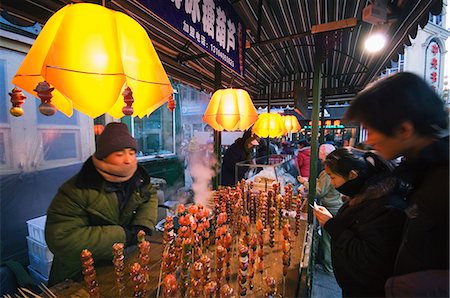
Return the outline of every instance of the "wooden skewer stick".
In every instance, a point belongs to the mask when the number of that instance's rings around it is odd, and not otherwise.
[[[28,297],[25,293],[28,293],[30,295],[37,298],[42,298],[42,297],[36,294],[30,290],[26,288],[19,288],[20,293],[23,295],[25,296],[23,297]],[[26,292],[24,293],[22,292]]]
[[[41,283],[39,285],[38,283],[38,288],[43,291],[46,295],[52,298],[57,298],[57,297],[45,284]]]
[[[160,294],[160,290],[162,282],[162,276],[163,266],[163,262],[160,267],[160,272],[158,282],[157,294],[156,297],[158,298]],[[164,253],[168,253],[169,247],[168,245],[165,249]],[[164,260],[161,261],[164,262]]]

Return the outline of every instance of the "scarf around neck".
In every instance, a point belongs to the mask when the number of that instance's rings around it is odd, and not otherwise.
[[[92,154],[92,160],[94,165],[96,169],[102,176],[105,180],[114,183],[123,182],[127,181],[132,178],[133,174],[137,171],[137,161],[133,162],[135,163],[120,165],[114,165],[98,159]]]

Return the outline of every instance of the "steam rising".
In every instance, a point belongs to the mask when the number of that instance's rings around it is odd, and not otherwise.
[[[194,194],[194,199],[195,203],[205,206],[207,205],[208,201],[212,194],[212,179],[216,174],[218,168],[216,154],[202,150],[190,152],[189,163],[189,169],[193,180],[192,187]]]

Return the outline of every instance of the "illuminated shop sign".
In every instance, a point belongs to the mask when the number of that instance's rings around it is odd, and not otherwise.
[[[245,40],[246,34],[244,25],[227,0],[139,0],[139,2],[170,25],[174,27],[181,33],[209,53],[220,62],[242,76],[244,75]]]
[[[327,120],[326,119],[324,128],[327,129],[332,129],[345,128],[345,126],[341,124],[340,120],[333,120],[335,121],[329,120]],[[303,128],[306,129],[311,129],[312,125],[312,121],[309,121],[308,125],[304,125]],[[322,121],[319,121],[319,128],[323,127],[322,126]]]

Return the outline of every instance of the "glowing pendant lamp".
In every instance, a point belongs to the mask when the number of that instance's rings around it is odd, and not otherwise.
[[[48,20],[11,82],[37,97],[35,89],[39,82],[47,81],[53,88],[51,103],[65,115],[71,116],[74,108],[94,118],[106,113],[116,118],[122,117],[124,113],[142,117],[149,114],[167,101],[173,90],[155,50],[144,28],[130,17],[120,12],[114,11],[98,5],[85,3],[67,5],[58,11]],[[126,95],[129,101],[125,104],[123,98]]]
[[[287,132],[289,132],[294,133],[299,131],[300,129],[300,125],[296,116],[292,115],[285,115],[287,116],[282,116],[284,121]]]
[[[274,138],[279,137],[283,135],[287,132],[283,119],[281,115],[277,113],[264,113],[259,115],[258,122],[257,120],[253,127],[253,132],[260,137],[269,137]]]
[[[258,119],[258,115],[249,95],[245,90],[229,88],[230,89],[219,89],[214,93],[202,118],[203,121],[211,126],[217,131],[221,131],[225,130],[229,131],[240,130],[245,130],[251,126]]]

